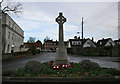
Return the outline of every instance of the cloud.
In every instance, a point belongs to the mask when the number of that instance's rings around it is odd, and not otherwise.
[[[78,26],[69,24],[67,25],[65,25],[64,28],[65,31],[71,33],[76,32],[78,28]]]
[[[43,2],[39,3],[33,3],[27,2],[23,4],[24,10],[24,11],[20,18],[18,19],[14,17],[14,19],[18,22],[25,32],[25,39],[26,41],[29,36],[34,36],[39,39],[42,40],[47,36],[54,39],[54,40],[58,39],[58,25],[55,21],[55,19],[60,11],[63,12],[64,17],[67,18],[67,22],[64,25],[64,34],[65,40],[69,40],[67,39],[72,38],[76,35],[78,35],[77,33],[78,31],[81,32],[81,22],[82,17],[84,17],[84,37],[94,37],[95,39],[99,39],[105,37],[112,37],[113,39],[117,39],[117,34],[116,36],[117,31],[115,28],[117,27],[118,21],[117,23],[118,18],[117,11],[118,11],[117,7],[117,3],[111,3],[107,2],[101,3],[103,2],[98,3],[96,2],[92,3],[86,2],[78,3],[80,2],[74,3],[75,2],[71,3],[70,2],[66,3],[62,2],[63,3],[46,3]],[[80,32],[80,37],[81,35],[81,33]]]

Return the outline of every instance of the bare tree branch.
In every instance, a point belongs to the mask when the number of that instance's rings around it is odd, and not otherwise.
[[[0,3],[1,3],[5,0],[1,0],[1,2]]]
[[[4,12],[7,12],[20,13],[22,12],[22,4],[18,2],[19,3],[15,3],[12,2],[8,3],[8,5],[3,8],[2,11],[2,12],[6,13]]]

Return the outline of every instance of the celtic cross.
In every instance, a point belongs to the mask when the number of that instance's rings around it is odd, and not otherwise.
[[[63,15],[62,17],[62,13],[59,13],[59,15],[56,19],[56,22],[59,24],[64,24],[65,21],[66,23],[66,19]]]
[[[64,37],[63,34],[63,25],[66,21],[66,19],[63,15],[62,17],[62,13],[60,11],[58,18],[57,16],[56,21],[59,25],[59,44],[63,43],[64,38],[63,40]]]

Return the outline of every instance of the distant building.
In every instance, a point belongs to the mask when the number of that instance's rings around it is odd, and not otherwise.
[[[99,47],[111,46],[115,46],[115,42],[110,38],[104,39],[104,38],[100,40],[98,40],[97,45]]]
[[[39,40],[34,43],[28,43],[30,42],[24,43],[24,51],[27,51],[31,46],[35,46],[37,50],[38,48],[41,52],[42,46],[42,42]]]
[[[69,39],[68,44],[68,48],[77,47],[85,48],[86,47],[97,47],[94,41],[93,43],[93,40],[88,39],[90,38],[85,39],[81,39],[76,37],[73,39]]]
[[[88,37],[88,39],[83,39],[83,45],[82,46],[83,48],[88,47],[97,47],[95,41],[94,43],[92,39],[91,41]]]
[[[68,48],[69,48],[77,46],[81,47],[82,45],[82,43],[80,39],[69,39],[68,44]]]
[[[52,50],[55,51],[56,51],[56,49],[58,45],[59,42],[58,41],[48,40],[44,40],[44,44],[43,44],[45,52],[46,51],[47,51],[51,50],[52,52]],[[67,46],[68,43],[66,42],[68,41],[64,42],[65,47],[67,48],[68,44]]]
[[[23,46],[24,36],[24,32],[16,22],[6,13],[2,13],[2,51],[3,53],[7,53],[16,52],[23,51]]]
[[[48,50],[47,51],[52,49],[53,47],[53,41],[51,40],[44,40],[44,45],[43,43],[44,47],[44,50]]]
[[[120,46],[120,39],[116,40],[113,41],[117,44],[116,45]]]

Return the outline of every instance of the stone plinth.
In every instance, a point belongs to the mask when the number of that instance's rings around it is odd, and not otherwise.
[[[57,65],[64,64],[68,64],[67,57],[67,52],[65,47],[64,44],[59,44],[57,50],[56,50],[55,63]]]

